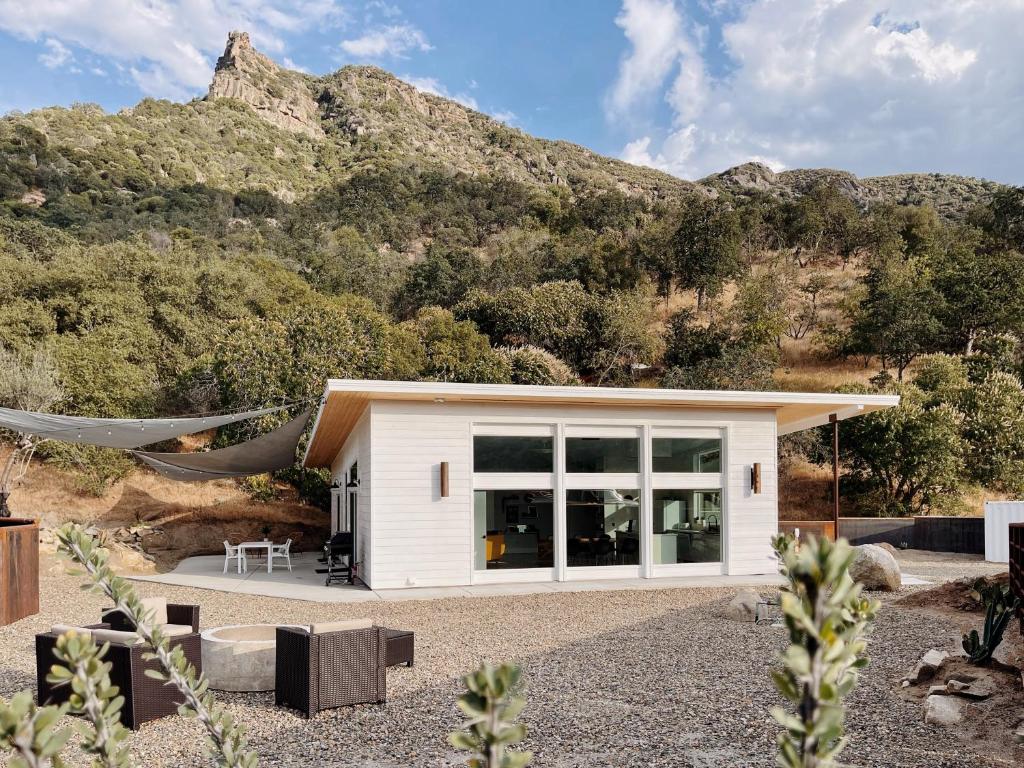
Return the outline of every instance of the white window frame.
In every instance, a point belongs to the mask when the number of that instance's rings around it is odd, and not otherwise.
[[[731,521],[728,509],[729,427],[711,428],[698,428],[663,426],[656,426],[651,428],[650,445],[653,454],[653,438],[688,438],[717,439],[721,440],[720,473],[653,473],[653,462],[649,479],[650,496],[648,517],[650,526],[649,540],[651,551],[649,577],[654,578],[672,576],[709,576],[726,574],[728,558],[727,551]],[[719,561],[707,563],[679,563],[657,564],[653,562],[653,490],[718,490],[721,494],[721,545]]]
[[[473,523],[470,527],[471,534],[470,583],[477,584],[553,582],[558,580],[559,556],[558,548],[559,512],[560,507],[556,487],[557,470],[560,451],[556,425],[551,423],[508,422],[477,422],[470,425],[470,451],[469,462],[472,480],[471,495],[471,508],[473,512]],[[475,566],[477,539],[475,524],[476,492],[490,490],[552,490],[554,503],[552,508],[554,549],[553,566],[549,568],[505,569],[477,570]],[[502,473],[486,472],[476,473],[473,468],[474,447],[473,439],[476,435],[519,437],[551,436],[553,441],[553,473],[528,473],[514,472]]]
[[[729,479],[732,424],[728,422],[709,426],[708,422],[679,419],[659,423],[648,419],[610,423],[600,419],[581,417],[544,421],[505,417],[473,422],[469,426],[472,506],[476,490],[552,490],[553,498],[554,568],[475,570],[476,523],[470,526],[470,584],[479,584],[579,581],[583,580],[704,576],[728,574],[730,528],[731,524]],[[566,560],[566,491],[574,490],[637,488],[640,492],[641,565],[637,566],[568,566]],[[722,500],[722,518],[721,561],[713,563],[654,564],[653,559],[653,493],[655,489],[688,490],[720,490]],[[477,434],[493,436],[553,436],[554,465],[552,473],[475,473],[472,469],[473,448],[472,437]],[[639,473],[566,473],[565,468],[566,437],[636,437],[639,443]],[[657,437],[721,439],[721,473],[653,473],[653,439]]]

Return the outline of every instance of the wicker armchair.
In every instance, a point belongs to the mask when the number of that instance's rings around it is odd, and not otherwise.
[[[327,709],[366,703],[383,703],[386,699],[386,630],[379,626],[317,633],[315,624],[312,632],[299,628],[277,627],[276,638],[275,700],[277,705],[300,710],[308,717]]]
[[[121,722],[128,728],[136,730],[145,722],[175,714],[184,700],[177,688],[170,684],[151,678],[145,674],[147,670],[159,670],[159,661],[145,660],[144,656],[152,650],[145,644],[129,645],[111,641],[105,658],[111,664],[110,675],[112,684],[117,686],[125,701],[120,713]],[[59,704],[68,700],[71,690],[70,685],[54,686],[45,679],[55,661],[54,652],[59,632],[51,631],[36,635],[37,696],[39,704]],[[193,665],[198,675],[202,670],[200,635],[195,633],[169,638],[170,647],[180,646],[186,658]],[[108,629],[106,624],[88,626],[83,629]]]
[[[143,607],[154,610],[157,621],[166,631],[168,627],[177,628],[183,633],[184,627],[191,627],[191,633],[199,632],[199,615],[200,609],[198,605],[191,605],[166,603],[160,598],[148,598],[142,600]],[[135,626],[125,615],[118,610],[111,608],[107,608],[102,613],[101,621],[109,624],[111,629],[122,631],[135,631]],[[168,634],[174,634],[176,630],[172,629]]]

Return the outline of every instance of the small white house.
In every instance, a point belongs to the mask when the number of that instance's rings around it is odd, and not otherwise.
[[[827,423],[833,414],[840,420],[898,404],[896,396],[827,394],[329,380],[304,460],[306,467],[330,467],[333,477],[332,530],[354,530],[358,573],[374,589],[515,582],[731,574],[768,574],[776,571],[769,540],[777,530],[777,437]]]

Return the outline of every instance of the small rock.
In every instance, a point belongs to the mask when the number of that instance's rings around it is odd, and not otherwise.
[[[926,652],[922,658],[921,663],[937,669],[950,657],[948,652],[933,648]]]
[[[959,723],[962,719],[962,700],[955,697],[938,695],[929,695],[925,701],[925,710],[924,721],[929,724],[952,725]]]
[[[759,593],[752,589],[743,589],[732,599],[726,607],[725,612],[726,617],[735,621],[746,622],[755,622],[756,616],[757,604],[761,601],[761,597]]]
[[[855,546],[856,556],[849,569],[851,578],[860,583],[868,590],[896,591],[900,588],[902,581],[899,565],[893,555],[877,545],[868,545]]]
[[[972,682],[966,682],[954,679],[948,681],[946,688],[947,692],[960,696],[976,700],[982,700],[991,696],[994,692],[995,688],[991,678],[983,678]]]
[[[921,660],[907,676],[904,680],[908,684],[916,684],[924,682],[933,678],[936,672],[942,665],[949,656],[947,652],[936,649],[930,649],[922,658]]]
[[[945,695],[948,691],[947,686],[943,685],[931,685],[928,691],[928,695]]]

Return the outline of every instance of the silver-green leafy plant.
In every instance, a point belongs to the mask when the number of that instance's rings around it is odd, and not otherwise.
[[[63,768],[64,764],[58,756],[74,733],[70,728],[57,728],[57,723],[69,709],[69,705],[37,707],[30,691],[20,691],[7,702],[0,697],[0,746],[12,755],[9,762],[10,768]]]
[[[174,684],[185,701],[179,709],[180,714],[198,719],[205,728],[210,756],[219,768],[254,768],[257,764],[257,754],[248,750],[244,727],[216,704],[205,679],[198,676],[179,646],[171,648],[165,635],[152,620],[152,613],[146,611],[128,581],[115,574],[108,564],[108,552],[98,545],[95,538],[78,525],[69,523],[57,530],[60,552],[78,565],[91,581],[82,588],[105,595],[113,602],[114,608],[122,612],[135,627],[135,631],[152,650],[145,658],[158,660],[160,671],[148,671],[147,675]]]
[[[62,635],[56,640],[55,655],[58,663],[52,666],[47,680],[56,685],[69,685],[71,689],[68,705],[72,713],[85,715],[89,725],[80,729],[83,737],[82,750],[94,756],[94,765],[103,768],[131,768],[134,764],[127,743],[129,732],[119,721],[119,714],[124,703],[124,697],[119,695],[119,689],[112,684],[109,675],[111,664],[102,660],[110,644],[98,648],[90,635],[71,631]]]
[[[59,755],[73,734],[73,729],[56,727],[60,718],[67,713],[83,715],[86,722],[79,724],[84,752],[93,756],[93,768],[131,768],[134,764],[127,744],[128,732],[119,721],[124,699],[110,680],[110,663],[103,660],[110,644],[98,647],[89,635],[70,631],[57,638],[55,660],[47,679],[54,684],[71,686],[69,701],[59,706],[36,706],[29,691],[18,692],[9,702],[0,699],[0,748],[12,753],[11,768],[64,768]],[[164,633],[154,624],[151,612],[146,612],[130,584],[109,569],[107,552],[81,527],[70,523],[57,531],[61,554],[73,561],[90,580],[82,588],[106,595],[133,625],[152,651],[144,655],[147,660],[157,660],[160,670],[147,670],[147,675],[174,685],[185,700],[178,713],[198,719],[206,730],[209,755],[218,768],[256,768],[257,756],[247,748],[244,728],[216,705],[204,679],[197,674],[178,646],[171,648]]]
[[[467,718],[462,729],[451,734],[448,741],[457,748],[472,753],[468,763],[469,768],[522,768],[529,763],[533,753],[508,749],[523,741],[526,735],[526,726],[515,721],[525,705],[525,700],[518,695],[521,676],[521,668],[512,664],[493,665],[485,663],[462,679],[468,691],[458,700],[458,706]]]
[[[834,543],[826,539],[810,537],[799,544],[790,536],[781,535],[772,540],[786,583],[780,594],[780,601],[791,643],[782,655],[782,668],[771,672],[778,691],[795,706],[795,712],[779,707],[772,710],[773,718],[786,729],[778,735],[777,764],[783,768],[828,768],[836,765],[836,758],[845,746],[843,698],[855,687],[861,669],[867,665],[865,632],[879,609],[879,601],[863,598],[860,585],[853,582],[847,571],[856,554],[844,539]]]

